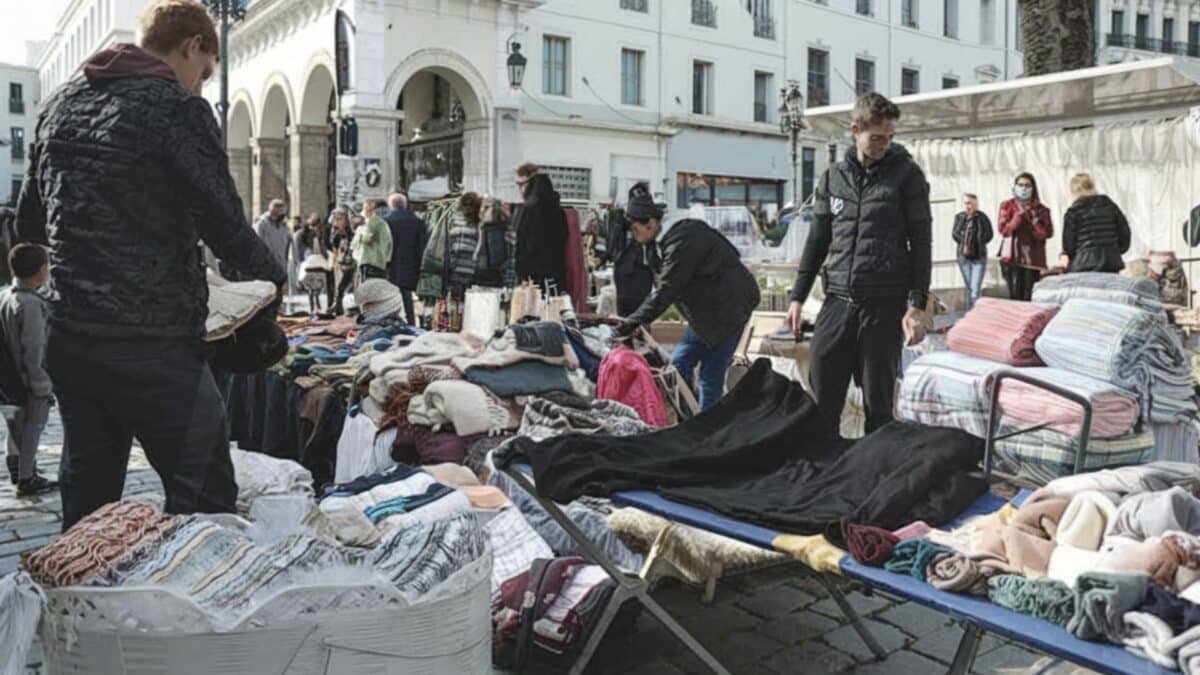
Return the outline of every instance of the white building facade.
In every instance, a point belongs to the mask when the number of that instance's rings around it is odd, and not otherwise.
[[[71,78],[80,64],[92,54],[112,44],[134,41],[138,16],[146,4],[146,0],[70,0],[56,24],[55,32],[44,45],[36,65],[40,74],[42,90],[50,93],[61,83]]]
[[[551,175],[566,201],[621,201],[632,183],[645,180],[673,208],[697,203],[780,207],[790,199],[791,161],[777,118],[779,91],[790,78],[800,81],[810,107],[851,101],[859,91],[876,90],[891,96],[1015,77],[1022,71],[1015,0],[441,0],[257,0],[231,32],[229,147],[231,166],[251,216],[276,197],[288,199],[295,213],[324,212],[340,195],[377,196],[398,188],[421,200],[462,188],[516,198],[513,171],[521,162],[534,161]],[[826,160],[825,148],[807,138],[800,162],[803,193],[809,192]],[[528,60],[521,89],[512,89],[506,62],[515,45]],[[354,151],[357,184],[336,184],[336,172],[340,151]],[[204,91],[215,103],[219,88],[214,80]]]
[[[0,64],[0,89],[7,100],[0,103],[0,204],[15,205],[27,165],[26,159],[29,147],[34,137],[37,110],[40,99],[40,91],[38,71],[32,67],[16,65]]]
[[[1096,26],[1097,64],[1102,65],[1161,57],[1167,55],[1186,58],[1200,64],[1200,0],[1096,0]]]

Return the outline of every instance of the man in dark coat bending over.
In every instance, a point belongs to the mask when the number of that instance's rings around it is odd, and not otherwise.
[[[894,394],[903,343],[913,345],[924,339],[924,314],[931,274],[931,220],[928,184],[923,173],[903,146],[891,143],[900,109],[882,95],[873,92],[860,98],[854,107],[851,131],[855,140],[855,150],[824,173],[815,191],[814,218],[799,267],[787,319],[797,337],[801,328],[801,309],[820,271],[823,275],[825,300],[816,322],[810,353],[810,379],[818,406],[836,437],[851,376],[863,387],[867,434],[893,419]]]
[[[720,232],[700,220],[686,219],[674,224],[660,242],[662,266],[657,290],[644,300],[640,307],[621,324],[617,336],[629,335],[639,326],[649,325],[674,303],[688,322],[688,326],[671,362],[690,385],[697,364],[700,368],[699,402],[702,409],[710,408],[724,393],[725,374],[746,324],[759,302],[760,294],[756,281],[741,261],[738,251]],[[646,184],[640,183],[630,189],[626,216],[632,236],[640,244],[653,244],[661,230],[662,207],[654,203]]]
[[[45,102],[18,204],[17,230],[21,240],[49,245],[52,283],[59,296],[51,305],[45,360],[64,423],[65,443],[60,469],[64,530],[101,506],[121,498],[132,439],[137,438],[162,480],[168,513],[233,512],[237,497],[224,404],[203,351],[208,292],[199,244],[202,240],[223,263],[248,278],[283,284],[287,278],[284,268],[246,222],[211,105],[198,94],[213,70],[219,45],[216,30],[204,7],[194,0],[156,0],[142,14],[140,47],[123,43],[93,55],[82,67],[82,73],[56,90]]]

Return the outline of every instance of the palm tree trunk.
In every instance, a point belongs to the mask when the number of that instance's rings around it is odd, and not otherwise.
[[[1093,24],[1093,5],[1091,0],[1019,0],[1025,75],[1031,76],[1089,67],[1095,65],[1095,50]]]

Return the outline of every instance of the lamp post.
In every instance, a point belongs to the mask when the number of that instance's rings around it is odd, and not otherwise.
[[[230,22],[243,19],[245,15],[245,0],[202,0],[203,4],[219,22],[220,43],[219,47],[220,75],[220,98],[217,105],[223,144],[227,144],[229,102],[228,97],[228,34]]]
[[[520,53],[521,45],[517,42],[511,42],[510,36],[510,46],[511,50],[506,62],[511,89],[520,89],[522,84],[524,72],[527,62],[526,57]]]
[[[781,90],[781,102],[778,112],[781,131],[785,134],[790,134],[791,152],[791,160],[793,172],[793,207],[797,212],[800,208],[799,151],[798,141],[800,132],[806,128],[804,117],[805,108],[804,97],[796,80],[789,80],[786,87]]]

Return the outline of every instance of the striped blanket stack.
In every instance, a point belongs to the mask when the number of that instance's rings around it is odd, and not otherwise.
[[[1165,323],[1167,318],[1158,285],[1149,278],[1126,277],[1115,274],[1095,272],[1085,272],[1051,276],[1035,284],[1032,296],[1032,302],[1063,305],[1069,300],[1079,298],[1126,305],[1144,310]]]

